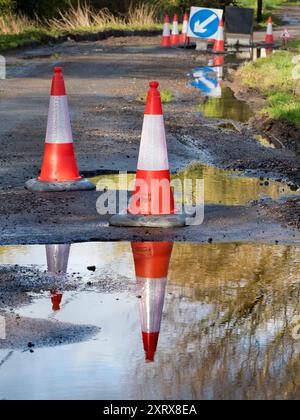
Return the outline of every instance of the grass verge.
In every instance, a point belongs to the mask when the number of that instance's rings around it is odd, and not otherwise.
[[[126,30],[130,31],[141,30],[162,30],[162,24],[158,23],[157,18],[157,11],[156,7],[143,3],[135,7],[131,6],[126,16],[114,16],[107,8],[96,12],[87,4],[79,4],[75,6],[70,3],[70,7],[67,12],[63,13],[61,11],[58,19],[51,19],[47,21],[31,20],[22,15],[15,15],[11,14],[4,16],[0,16],[0,51],[2,52],[8,49],[24,46],[35,41],[41,41],[46,36],[56,37],[60,35],[64,35],[78,33],[92,33],[101,32],[107,30]]]
[[[293,51],[289,50],[276,52],[272,55],[266,58],[262,58],[253,63],[246,64],[238,70],[237,77],[241,82],[242,86],[246,89],[251,89],[255,91],[260,95],[264,96],[266,100],[266,105],[261,111],[268,114],[271,118],[279,120],[286,120],[300,127],[300,71],[299,78],[295,80],[295,70],[297,65],[299,68],[300,59],[300,50],[295,42],[293,45]],[[299,61],[294,61],[297,56],[299,57]]]

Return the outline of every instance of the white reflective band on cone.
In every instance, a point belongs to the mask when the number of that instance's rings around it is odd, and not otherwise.
[[[273,33],[273,27],[271,23],[268,23],[267,29],[267,33],[268,35],[272,35]]]
[[[61,273],[63,274],[67,272],[68,264],[70,250],[71,244],[57,244],[55,245],[46,245],[46,250],[47,262],[48,272],[57,274]]]
[[[165,23],[164,25],[163,34],[164,37],[169,37],[171,33],[170,30],[169,23]]]
[[[69,113],[68,106],[67,96],[51,96],[49,109],[47,129],[46,138],[46,143],[73,143],[73,139]]]
[[[223,27],[219,27],[219,28],[216,39],[218,41],[223,41],[224,39],[224,32]]]
[[[183,27],[182,32],[184,34],[186,34],[188,30],[188,21],[184,21],[183,23]]]
[[[164,304],[165,293],[167,282],[167,278],[145,278],[137,277],[137,292],[140,297],[141,295],[140,304],[140,316],[142,327],[142,332],[159,332],[161,323]]]
[[[173,21],[173,27],[172,34],[174,35],[178,35],[179,33],[178,24],[179,23],[175,21],[174,23]]]
[[[169,168],[165,129],[163,115],[145,115],[144,119],[140,149],[137,170],[144,170],[153,171],[168,170]]]

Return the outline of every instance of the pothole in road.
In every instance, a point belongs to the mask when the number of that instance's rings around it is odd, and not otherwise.
[[[99,395],[104,399],[151,399],[176,398],[183,395],[188,399],[239,398],[246,396],[251,399],[264,399],[267,385],[269,398],[283,398],[290,394],[299,395],[298,384],[291,379],[297,374],[298,365],[293,362],[300,353],[300,345],[292,334],[299,308],[300,277],[299,246],[294,246],[228,243],[224,244],[155,243],[144,244],[114,243],[89,243],[68,245],[69,253],[63,245],[37,246],[0,246],[0,268],[22,266],[26,284],[26,269],[33,268],[50,273],[57,268],[55,288],[58,278],[76,273],[80,276],[79,285],[86,284],[88,288],[65,291],[63,278],[59,290],[31,292],[30,284],[23,294],[30,295],[32,301],[9,304],[9,293],[15,293],[12,286],[8,292],[2,278],[0,293],[1,300],[8,308],[1,311],[0,364],[0,399],[92,399]],[[164,272],[164,278],[151,278],[151,270]],[[121,279],[119,286],[111,289],[117,278]],[[102,283],[104,287],[97,289],[93,285]],[[134,259],[137,263],[137,278],[135,272]],[[154,342],[146,334],[151,331]],[[149,278],[142,277],[145,269]]]
[[[295,189],[290,187],[286,183],[263,178],[245,176],[242,172],[230,170],[224,170],[211,166],[195,163],[179,173],[171,175],[173,180],[180,179],[183,183],[184,179],[189,179],[193,181],[193,186],[197,180],[204,180],[204,200],[205,204],[227,205],[229,206],[236,205],[246,205],[252,201],[264,198],[270,198],[274,200],[278,200],[283,197],[294,196],[300,193],[300,190],[295,191]],[[128,174],[123,174],[103,175],[89,179],[97,186],[97,190],[126,190],[133,191],[134,187],[135,174]],[[180,203],[181,197],[175,195],[175,199]]]

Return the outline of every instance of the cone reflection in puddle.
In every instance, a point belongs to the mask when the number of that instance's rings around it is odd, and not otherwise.
[[[167,242],[150,242],[148,243],[132,243],[132,250],[134,259],[137,287],[137,293],[140,300],[139,302],[140,318],[141,322],[143,343],[147,362],[154,362],[160,331],[167,281],[169,265],[173,247],[173,243]]]
[[[71,245],[69,244],[55,244],[53,245],[46,245],[46,251],[47,261],[48,273],[54,274],[60,276],[62,276],[67,273],[68,265],[69,258]],[[64,295],[56,290],[51,290],[50,295],[51,293],[52,311],[59,311],[63,296]]]

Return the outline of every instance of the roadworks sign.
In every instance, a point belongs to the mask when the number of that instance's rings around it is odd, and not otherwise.
[[[220,21],[223,16],[223,10],[219,9],[210,9],[206,8],[192,7],[190,17],[189,23],[188,36],[192,38],[211,39],[215,39],[218,29]]]

